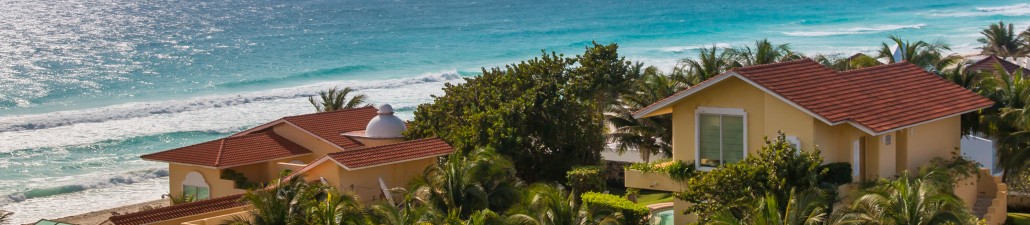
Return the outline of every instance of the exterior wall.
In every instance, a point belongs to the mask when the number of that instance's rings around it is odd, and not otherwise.
[[[380,199],[382,194],[378,178],[382,178],[388,188],[401,187],[407,186],[411,179],[419,175],[424,171],[426,167],[436,162],[435,158],[423,159],[386,165],[356,170],[347,170],[332,161],[328,161],[312,168],[305,172],[305,179],[311,181],[319,180],[320,177],[325,178],[328,183],[333,184],[336,188],[342,192],[349,192],[357,194],[361,202],[369,202]]]
[[[749,149],[749,152],[757,151],[763,145],[762,138],[766,136],[771,139],[776,137],[778,131],[783,131],[786,136],[796,136],[801,143],[801,150],[806,151],[813,151],[816,145],[815,124],[825,124],[806,113],[767,93],[764,93],[765,112],[755,112],[764,114],[764,121],[764,130],[762,136],[748,136],[751,141],[756,141],[759,146]]]
[[[293,142],[313,152],[312,158],[318,158],[327,154],[340,151],[339,147],[322,140],[306,132],[291,125],[283,123],[274,126],[273,131],[277,134],[288,139]]]
[[[210,190],[210,197],[213,198],[222,197],[237,194],[244,193],[246,190],[235,189],[232,181],[220,179],[220,170],[206,167],[180,164],[169,164],[169,188],[171,196],[182,196],[182,183],[187,173],[195,171],[201,174],[209,186]]]
[[[977,184],[978,192],[983,194],[984,197],[991,199],[991,203],[982,219],[984,219],[988,225],[1000,225],[1004,224],[1007,217],[1008,207],[1008,186],[1002,181],[1000,176],[993,176],[989,169],[981,168],[979,172],[979,178]]]
[[[907,140],[907,165],[904,165],[904,169],[911,171],[919,171],[917,169],[937,157],[945,159],[950,159],[957,151],[961,145],[961,123],[959,115],[924,124],[908,129]]]
[[[646,172],[625,169],[625,178],[624,183],[626,187],[663,191],[676,192],[680,191],[684,189],[684,184],[672,179],[666,174]]]
[[[706,107],[737,108],[742,109],[747,113],[746,124],[747,133],[746,148],[749,153],[762,146],[761,138],[768,135],[765,128],[765,113],[766,93],[737,78],[733,77],[725,80],[680,101],[673,105],[673,129],[672,133],[673,159],[687,162],[696,160],[696,137],[695,114],[697,107],[702,106]]]
[[[958,197],[964,202],[967,207],[967,209],[972,210],[978,195],[978,176],[975,174],[962,180],[958,180],[954,188],[954,194]]]

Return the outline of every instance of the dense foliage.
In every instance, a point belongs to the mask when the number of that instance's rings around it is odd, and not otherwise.
[[[822,172],[819,178],[819,183],[825,183],[835,185],[840,185],[847,184],[852,182],[853,177],[852,164],[845,162],[836,162],[819,166],[817,170]]]
[[[646,163],[641,162],[633,163],[625,167],[626,169],[635,170],[643,172],[647,172],[667,174],[674,179],[683,181],[695,175],[697,171],[694,161],[688,162],[677,161],[664,162]]]
[[[466,78],[466,82],[461,84],[447,84],[444,88],[445,96],[434,96],[433,102],[419,106],[406,134],[410,138],[438,137],[453,145],[459,152],[466,153],[481,147],[493,149],[517,162],[515,168],[522,179],[529,182],[541,180],[563,181],[565,172],[575,166],[598,164],[605,140],[602,110],[631,81],[638,77],[642,69],[640,65],[629,62],[617,54],[617,44],[605,45],[595,44],[582,55],[571,57],[552,53],[501,68],[483,69],[482,75],[474,78]]]
[[[525,186],[521,181],[517,179],[511,161],[487,149],[478,149],[467,155],[453,155],[426,168],[423,173],[412,181],[409,189],[413,201],[417,201],[424,205],[428,205],[441,212],[458,212],[460,218],[466,219],[477,210],[487,209],[502,212],[506,210],[521,198],[519,189]]]
[[[592,192],[587,192],[581,195],[582,203],[586,208],[596,208],[600,211],[609,211],[621,213],[622,218],[619,219],[622,225],[647,225],[649,220],[650,210],[646,207],[632,202],[620,196],[608,194]]]
[[[748,209],[741,203],[770,194],[774,200],[779,201],[776,205],[786,207],[792,190],[805,190],[825,187],[819,184],[819,178],[824,172],[818,169],[823,160],[818,151],[801,151],[793,147],[781,131],[776,138],[771,140],[766,138],[766,144],[758,151],[738,163],[728,164],[708,172],[700,173],[687,181],[687,187],[684,191],[677,193],[676,197],[695,204],[688,207],[687,212],[698,214],[703,222],[720,213],[730,213],[739,217]]]
[[[566,175],[567,184],[573,191],[581,193],[592,192],[600,192],[605,191],[606,187],[605,178],[602,169],[598,166],[581,166],[568,171]]]

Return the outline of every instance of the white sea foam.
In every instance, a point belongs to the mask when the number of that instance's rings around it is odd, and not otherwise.
[[[11,220],[12,224],[22,224],[35,222],[41,218],[47,218],[51,219],[80,214],[97,210],[117,207],[161,199],[161,195],[168,192],[168,181],[166,177],[144,179],[128,184],[115,184],[109,185],[104,188],[92,188],[77,192],[29,199],[0,206],[0,210],[14,212]]]
[[[337,86],[347,86],[356,88],[358,94],[367,94],[373,103],[390,103],[400,108],[411,107],[431,100],[430,94],[442,94],[441,87],[446,82],[464,82],[455,70],[410,78],[376,81],[352,81],[336,82],[250,93],[151,103],[133,103],[101,108],[66,112],[58,112],[41,115],[21,116],[17,118],[0,118],[6,132],[0,132],[0,152],[8,152],[13,150],[80,145],[109,140],[116,140],[174,132],[197,131],[220,132],[231,132],[286,116],[313,112],[306,98],[316,90]],[[407,116],[403,113],[398,116]]]
[[[720,48],[727,48],[731,46],[730,44],[726,43],[715,43],[717,44],[709,45],[699,45],[679,46],[675,46],[665,47],[659,48],[660,51],[667,52],[679,53],[706,48],[710,48],[713,46]]]
[[[818,31],[803,31],[781,32],[784,34],[790,36],[817,37],[820,36],[853,35],[854,34],[868,34],[907,29],[921,29],[927,25],[923,23],[918,24],[904,25],[884,25],[872,27],[856,27],[840,30]]]
[[[934,12],[928,14],[932,16],[945,17],[969,17],[992,16],[1023,16],[1030,15],[1030,3],[1020,3],[1018,4],[1002,6],[980,7],[976,7],[975,10],[958,12],[951,11],[943,12]]]

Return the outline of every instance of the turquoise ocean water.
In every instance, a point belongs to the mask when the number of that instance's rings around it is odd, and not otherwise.
[[[961,1],[941,0],[879,1],[616,1],[315,1],[293,2],[267,1],[150,1],[106,0],[94,1],[48,0],[44,1],[0,0],[0,210],[15,211],[17,223],[156,199],[167,190],[166,165],[138,160],[139,155],[210,140],[280,117],[312,112],[305,98],[317,90],[335,86],[351,86],[370,96],[374,103],[392,103],[407,119],[417,104],[429,101],[444,83],[477,74],[480,67],[502,65],[539,55],[541,49],[575,55],[592,41],[620,43],[620,52],[628,58],[668,69],[679,59],[694,55],[699,46],[740,46],[765,37],[776,43],[788,43],[805,54],[871,52],[892,33],[908,39],[945,40],[959,53],[976,51],[979,29],[999,19],[1030,27],[1030,4],[1017,1]]]

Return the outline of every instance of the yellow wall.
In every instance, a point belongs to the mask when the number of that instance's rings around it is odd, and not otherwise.
[[[696,160],[695,112],[698,106],[743,109],[747,114],[747,147],[749,152],[759,148],[763,144],[759,141],[765,134],[764,117],[765,97],[764,92],[734,77],[730,77],[678,102],[673,107],[673,129],[672,133],[673,159],[687,162]]]
[[[310,181],[319,180],[320,177],[324,178],[339,190],[345,192],[351,192],[357,194],[361,202],[369,202],[380,199],[382,193],[379,182],[381,177],[389,188],[402,187],[406,187],[413,178],[421,174],[427,166],[435,163],[435,158],[422,159],[349,171],[339,166],[334,161],[328,161],[318,165],[310,169],[304,173],[306,179]]]
[[[214,198],[237,194],[245,192],[245,190],[235,189],[232,181],[224,180],[220,179],[220,171],[216,169],[212,168],[198,166],[178,164],[169,164],[169,176],[170,194],[177,197],[182,195],[182,183],[187,173],[195,171],[201,174],[209,186],[210,190],[210,197]]]
[[[313,152],[312,159],[316,159],[329,153],[338,152],[340,151],[339,147],[324,141],[310,134],[291,125],[283,123],[274,126],[273,129],[275,133],[286,138],[295,143]]]
[[[905,169],[912,171],[918,171],[919,167],[929,162],[936,157],[947,159],[951,158],[953,154],[957,154],[956,150],[960,147],[961,137],[961,123],[959,115],[947,118],[910,128],[911,131],[907,134],[908,138],[907,155],[907,164]]]

